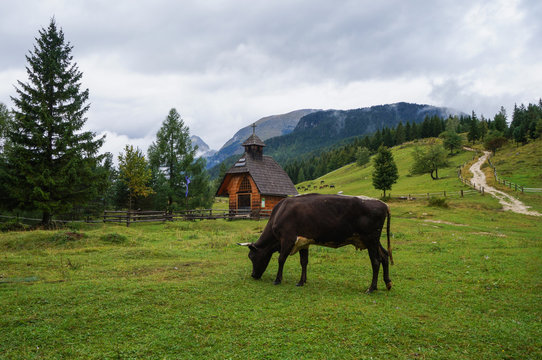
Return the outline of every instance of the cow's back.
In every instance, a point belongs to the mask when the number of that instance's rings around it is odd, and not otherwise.
[[[280,207],[274,213],[270,220],[272,230],[276,237],[287,236],[302,236],[314,239],[318,242],[329,242],[340,241],[357,233],[361,234],[373,232],[377,228],[381,229],[387,213],[387,205],[379,200],[349,196],[335,195],[308,194],[285,199],[279,203]]]

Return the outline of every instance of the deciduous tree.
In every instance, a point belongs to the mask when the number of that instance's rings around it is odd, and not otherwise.
[[[416,147],[413,153],[413,164],[411,170],[410,169],[411,174],[422,174],[429,173],[432,179],[435,180],[439,179],[438,174],[438,169],[444,167],[448,166],[446,151],[441,144],[432,144],[424,150],[420,147]]]
[[[151,176],[151,171],[144,156],[139,148],[135,148],[131,145],[126,145],[123,153],[118,156],[119,166],[119,177],[123,183],[127,186],[129,193],[129,209],[131,212],[133,199],[138,196],[146,197],[154,192],[152,188],[148,186]]]

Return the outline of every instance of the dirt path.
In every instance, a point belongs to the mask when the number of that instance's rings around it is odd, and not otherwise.
[[[485,192],[490,194],[494,197],[498,199],[504,210],[512,211],[517,213],[535,216],[542,216],[542,214],[532,210],[520,201],[512,196],[506,193],[489,186],[487,184],[485,175],[481,169],[482,164],[486,161],[490,153],[486,151],[483,156],[480,157],[477,162],[472,165],[469,170],[473,174],[472,183],[476,184],[476,187],[483,186]]]

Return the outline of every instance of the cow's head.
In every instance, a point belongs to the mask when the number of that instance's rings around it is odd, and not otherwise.
[[[255,279],[260,279],[267,267],[269,263],[272,256],[273,251],[268,251],[265,249],[256,247],[253,243],[238,243],[238,245],[245,246],[249,247],[249,253],[248,257],[252,262],[253,267],[252,276]]]

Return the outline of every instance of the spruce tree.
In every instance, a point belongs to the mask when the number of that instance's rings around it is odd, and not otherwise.
[[[399,176],[397,167],[394,160],[391,152],[388,148],[382,145],[378,149],[378,151],[373,160],[375,169],[372,176],[373,185],[375,189],[383,190],[384,194],[384,197],[386,197],[386,190],[391,190],[394,183],[396,183]]]
[[[151,144],[147,153],[156,183],[157,198],[166,200],[156,206],[160,209],[175,210],[182,207],[209,206],[212,201],[211,192],[208,175],[205,170],[205,160],[201,158],[195,159],[196,149],[192,145],[189,134],[189,130],[177,110],[172,108],[163,123],[156,136],[156,141]]]
[[[47,29],[40,30],[34,48],[26,57],[28,64],[26,68],[29,82],[25,83],[18,81],[17,96],[11,98],[15,105],[13,124],[9,129],[5,149],[5,155],[8,168],[8,183],[9,193],[17,208],[29,210],[39,210],[42,214],[42,223],[47,226],[52,220],[53,215],[68,211],[75,205],[82,206],[96,195],[100,184],[103,184],[103,173],[94,171],[103,157],[98,155],[98,151],[103,143],[103,138],[95,140],[95,133],[81,131],[86,121],[85,115],[89,108],[87,102],[89,95],[88,89],[81,90],[82,73],[78,68],[71,55],[72,47],[69,42],[65,42],[63,32],[52,19]]]

